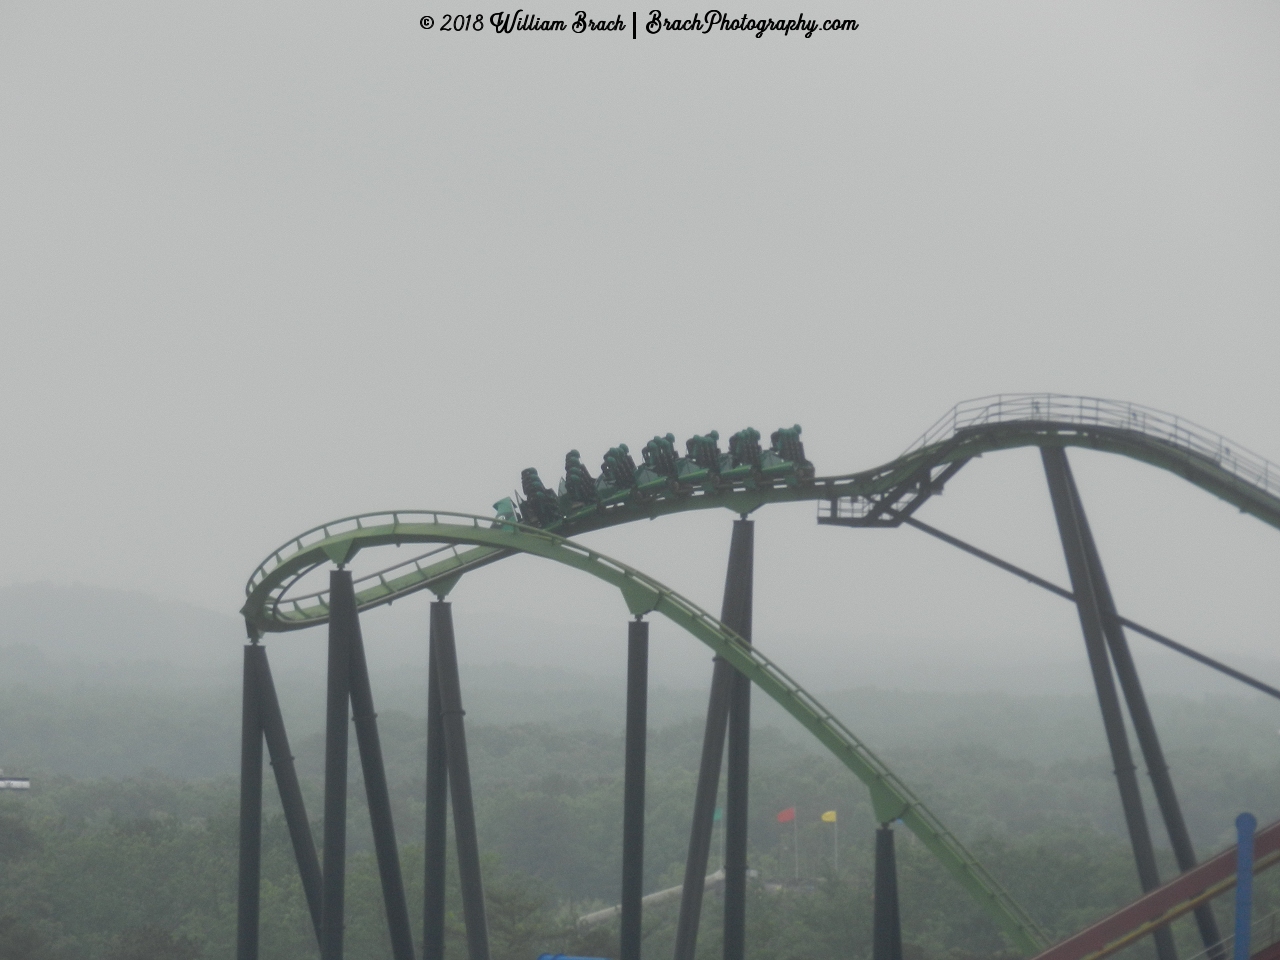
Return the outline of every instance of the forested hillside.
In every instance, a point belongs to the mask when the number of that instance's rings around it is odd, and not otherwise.
[[[239,711],[237,623],[231,618],[114,591],[34,585],[0,589],[0,769],[33,779],[30,794],[0,794],[0,960],[229,960],[233,953]],[[1138,889],[1096,704],[1091,696],[907,691],[869,688],[822,691],[821,700],[876,749],[1050,931],[1066,934],[1136,894]],[[541,949],[616,956],[616,928],[575,929],[575,918],[619,896],[623,704],[622,680],[548,667],[464,664],[462,673],[479,829],[497,960],[532,960]],[[847,960],[869,956],[873,820],[864,788],[770,701],[755,697],[752,759],[750,951],[759,960]],[[1280,704],[1255,696],[1154,696],[1151,701],[1194,840],[1202,855],[1231,843],[1234,815],[1249,809],[1264,823],[1280,816]],[[692,676],[682,689],[653,683],[650,710],[646,892],[681,881],[705,706],[705,679]],[[420,898],[424,808],[425,678],[418,640],[406,635],[394,656],[370,661],[394,811],[411,898]],[[904,930],[914,960],[998,956],[1006,948],[992,926],[907,832],[898,830]],[[270,644],[277,682],[310,816],[320,836],[324,678],[312,648],[286,638]],[[272,960],[305,960],[317,956],[279,808],[268,777],[263,956]],[[352,744],[348,956],[355,960],[388,958],[359,766]],[[671,903],[646,916],[646,958],[669,957],[676,911]],[[719,900],[708,897],[700,956],[717,955]],[[795,806],[796,828],[776,822],[777,812]],[[838,868],[836,829],[819,815],[833,809],[838,815]],[[463,956],[458,916],[451,956]],[[1270,882],[1261,885],[1263,901],[1276,903]]]
[[[0,957],[117,960],[231,956],[234,932],[236,711],[234,688],[145,694],[115,686],[38,687],[9,687],[0,705],[1,759],[9,771],[33,776],[31,794],[0,796],[0,914],[5,918]],[[941,696],[866,690],[828,696],[1048,929],[1065,934],[1136,894],[1137,887],[1101,733],[1088,698]],[[617,900],[620,856],[621,717],[598,702],[591,711],[559,722],[471,723],[469,736],[496,958],[533,958],[542,949],[616,955],[616,929],[575,930],[573,917]],[[872,820],[864,789],[839,764],[808,746],[796,727],[761,704],[753,746],[750,948],[756,958],[854,958],[869,955]],[[1280,815],[1280,740],[1276,708],[1257,698],[1208,700],[1162,698],[1154,703],[1197,848],[1206,853],[1229,842],[1234,814],[1249,808],[1264,822]],[[651,730],[646,888],[652,891],[680,882],[701,732],[697,697],[672,694],[690,715]],[[899,830],[905,935],[914,958],[996,957],[1005,947],[992,927],[906,831]],[[379,717],[411,898],[420,897],[424,730],[420,715],[386,708]],[[302,960],[316,955],[277,802],[269,795],[264,898],[264,957]],[[354,960],[388,957],[358,765],[352,757],[349,955]],[[321,743],[315,717],[298,708],[291,731],[312,819],[320,813]],[[669,956],[675,906],[655,908],[647,917],[646,957]],[[718,900],[709,897],[699,956],[716,955]],[[799,851],[775,814],[797,807]],[[834,828],[818,818],[827,809],[839,812],[839,870],[835,869]],[[485,687],[478,683],[476,715],[484,711]]]

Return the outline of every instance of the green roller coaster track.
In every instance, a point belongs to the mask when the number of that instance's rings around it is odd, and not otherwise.
[[[326,622],[330,614],[325,591],[292,598],[289,592],[310,572],[329,562],[343,566],[365,547],[429,543],[436,548],[357,580],[357,605],[364,611],[425,588],[444,596],[464,573],[520,552],[577,568],[619,588],[632,614],[661,613],[712,648],[797,719],[868,787],[878,820],[901,819],[977,901],[1018,948],[1030,952],[1046,944],[1045,933],[892,771],[830,712],[767,657],[705,611],[644,574],[566,538],[572,534],[693,509],[724,508],[745,515],[768,503],[818,501],[820,523],[856,526],[897,526],[972,459],[984,453],[1027,446],[1079,446],[1123,455],[1167,470],[1280,529],[1280,468],[1215,434],[1183,419],[1134,404],[1050,394],[994,396],[957,405],[904,454],[888,464],[855,474],[811,478],[793,467],[765,478],[760,471],[734,471],[735,478],[714,477],[697,486],[670,484],[648,491],[633,490],[580,509],[543,529],[515,522],[511,517],[484,517],[440,511],[396,511],[348,517],[310,530],[277,549],[255,570],[246,587],[247,600],[242,610],[250,636],[296,630]]]

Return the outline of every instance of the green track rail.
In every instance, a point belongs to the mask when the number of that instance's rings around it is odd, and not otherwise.
[[[983,454],[1020,447],[1053,445],[1089,448],[1121,455],[1170,471],[1270,525],[1280,528],[1280,467],[1213,432],[1180,418],[1134,404],[1049,394],[1021,394],[986,398],[957,405],[903,455],[884,465],[856,473],[795,482],[793,478],[753,479],[634,499],[575,514],[547,529],[567,537],[625,523],[693,510],[719,508],[746,515],[767,504],[803,501],[817,502],[819,522],[855,526],[896,526],[934,494],[968,461]],[[284,580],[272,575],[280,563],[309,545],[360,527],[365,517],[350,517],[308,530],[273,552],[254,572],[246,586],[247,601],[242,611],[251,629],[259,634],[302,629],[328,621],[325,592],[293,597],[290,590],[310,569],[294,569]],[[359,578],[356,585],[361,610],[384,604],[504,557],[496,549],[443,547]],[[377,515],[409,518],[412,510]]]
[[[1173,473],[1272,526],[1280,529],[1280,467],[1218,434],[1185,419],[1133,403],[1049,394],[1020,394],[982,398],[957,405],[900,457],[885,465],[860,473],[817,479],[812,499],[823,501],[818,521],[859,526],[897,525],[971,459],[991,452],[1029,446],[1074,446],[1121,455]]]
[[[453,566],[448,574],[433,577],[433,588],[444,595],[466,568],[466,557],[483,550],[486,561],[515,553],[530,554],[581,570],[619,588],[632,615],[661,614],[705,643],[797,719],[868,787],[878,821],[901,820],[985,909],[1015,946],[1029,953],[1045,945],[1047,938],[1028,914],[903,783],[855,734],[765,655],[707,612],[643,573],[577,543],[544,530],[477,516],[443,512],[368,515],[354,519],[356,527],[313,542],[280,560],[259,587],[268,595],[274,582],[285,582],[298,571],[329,562],[345,564],[361,549],[386,545],[431,544],[472,547],[438,563]]]
[[[769,478],[758,476],[625,498],[574,513],[544,530],[500,519],[437,511],[394,511],[350,517],[311,529],[277,549],[252,573],[242,610],[250,636],[304,629],[328,621],[327,590],[294,597],[293,590],[308,573],[330,563],[344,565],[362,548],[391,545],[432,545],[431,550],[356,580],[357,605],[363,611],[428,588],[443,596],[463,574],[520,552],[577,567],[619,588],[633,614],[658,612],[683,627],[739,669],[802,724],[867,785],[879,820],[901,818],[979,903],[1017,947],[1029,953],[1045,943],[1044,934],[1014,900],[905,785],[843,724],[771,661],[706,612],[645,575],[565,537],[633,521],[698,509],[721,508],[745,515],[769,503],[817,501],[819,523],[853,526],[896,526],[942,488],[968,461],[985,453],[1028,446],[1077,446],[1118,454],[1167,470],[1280,529],[1280,468],[1192,422],[1135,404],[1051,394],[1019,394],[983,398],[957,405],[900,457],[877,468],[846,475],[801,479],[794,474]]]

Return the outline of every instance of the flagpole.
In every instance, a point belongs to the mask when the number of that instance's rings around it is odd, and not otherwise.
[[[833,824],[834,829],[833,850],[833,855],[834,869],[837,875],[838,873],[838,818]]]
[[[793,816],[793,847],[795,862],[795,872],[797,884],[800,878],[798,839],[798,816]]]

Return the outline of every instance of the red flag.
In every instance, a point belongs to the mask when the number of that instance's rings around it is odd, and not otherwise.
[[[796,817],[796,808],[792,806],[778,813],[776,818],[779,823],[784,823],[793,822]]]

